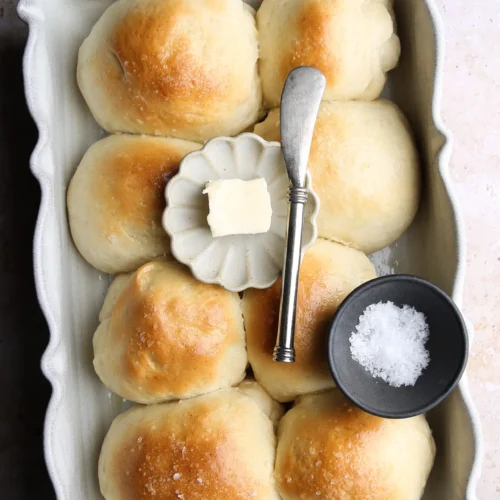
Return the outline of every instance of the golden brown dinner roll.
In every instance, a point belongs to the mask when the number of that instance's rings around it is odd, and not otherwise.
[[[165,204],[165,187],[169,179],[176,174],[181,160],[188,153],[202,146],[198,144],[177,139],[127,135],[113,135],[97,142],[85,154],[70,183],[67,198],[69,221],[73,239],[82,256],[97,269],[111,274],[136,270],[140,265],[160,255],[170,253],[169,239],[162,227],[161,220]]]
[[[435,455],[435,445],[428,425],[423,415],[407,419],[384,419],[369,414],[348,402],[339,391],[335,391],[302,397],[282,419],[279,428],[277,454],[275,470],[277,488],[283,500],[293,500],[318,498],[332,500],[417,500],[421,498]]]
[[[411,223],[418,209],[420,190],[420,172],[417,152],[408,123],[396,105],[384,100],[370,102],[322,103],[315,128],[309,163],[314,188],[320,199],[321,206],[318,218],[318,230],[320,236],[347,244],[368,253],[374,252],[391,244],[401,236]],[[255,127],[255,133],[268,140],[280,140],[279,109],[273,109],[265,121]]]
[[[258,48],[254,12],[240,0],[120,0],[109,6],[79,50],[77,77],[82,94],[99,125],[109,132],[126,132],[170,136],[198,141],[202,141],[216,136],[237,134],[257,121],[261,106],[261,89],[257,70]]]
[[[296,67],[305,65],[314,66],[323,72],[328,80],[324,100],[372,100],[379,96],[385,84],[386,72],[396,66],[400,52],[399,40],[394,31],[392,0],[264,0],[257,14],[260,49],[260,71],[265,104],[270,108],[279,105],[284,82],[289,72]]]
[[[374,267],[365,255],[357,250],[324,240],[318,240],[305,254],[300,271],[295,336],[296,361],[292,364],[274,362],[272,356],[277,334],[281,283],[281,278],[272,287],[263,290],[251,289],[245,292],[242,305],[247,337],[248,357],[256,378],[274,399],[283,402],[292,400],[298,395],[333,387],[334,383],[327,366],[326,341],[328,326],[337,308],[344,298],[355,288],[365,282],[376,277]]]
[[[262,410],[269,418],[273,424],[276,429],[280,420],[284,413],[284,409],[282,405],[273,399],[258,382],[251,378],[247,378],[240,383],[237,387],[238,390],[251,397],[257,402]]]
[[[274,487],[273,472],[275,452],[275,438],[271,422],[252,398],[234,389],[227,389],[183,401],[145,407],[136,407],[118,416],[114,421],[104,441],[99,461],[99,479],[101,491],[106,500],[168,500],[172,499],[191,500],[231,500],[242,499],[279,500]]]
[[[110,289],[111,299],[106,301],[100,316],[101,323],[94,336],[94,367],[102,382],[111,390],[127,400],[148,404],[173,399],[189,397],[237,384],[243,379],[247,362],[243,324],[239,296],[218,286],[198,282],[185,267],[172,260],[167,262],[157,261],[146,264],[130,277],[120,277],[117,286]]]

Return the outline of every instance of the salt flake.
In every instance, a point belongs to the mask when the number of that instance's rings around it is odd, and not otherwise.
[[[350,350],[352,358],[359,363],[374,377],[380,378],[393,387],[408,386],[413,386],[423,371],[428,366],[430,359],[429,353],[425,348],[425,344],[428,340],[429,330],[424,314],[407,305],[400,307],[391,302],[379,303],[368,306],[360,318],[355,331],[350,334]]]

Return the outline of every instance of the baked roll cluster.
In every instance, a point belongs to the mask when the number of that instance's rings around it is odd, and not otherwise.
[[[149,404],[168,400],[185,398],[237,384],[244,378],[247,361],[243,323],[239,296],[220,287],[199,282],[192,276],[188,269],[175,260],[151,262],[142,266],[130,276],[122,275],[111,287],[99,318],[101,322],[94,336],[94,368],[105,385],[122,398],[144,404]]]
[[[279,99],[286,75],[295,66],[309,64],[320,68],[327,77],[327,87],[316,125],[309,166],[321,204],[318,222],[320,236],[371,253],[390,245],[409,227],[417,211],[420,194],[420,175],[418,157],[409,125],[400,110],[388,101],[378,99],[386,79],[386,72],[398,63],[400,41],[395,33],[391,1],[357,0],[264,0],[255,17],[252,9],[240,0],[189,1],[185,0],[119,0],[107,9],[79,50],[77,79],[86,101],[99,124],[107,131],[169,136],[170,146],[146,137],[140,146],[138,138],[107,140],[92,147],[81,162],[70,188],[68,202],[71,230],[80,252],[92,265],[108,273],[129,272],[154,257],[169,253],[169,244],[155,216],[156,230],[136,229],[125,199],[124,185],[135,170],[148,169],[150,177],[142,180],[150,189],[155,175],[159,194],[185,153],[202,146],[171,139],[186,139],[201,143],[215,136],[237,134],[252,127],[267,108],[267,118],[253,127],[255,133],[268,140],[279,140]],[[101,175],[115,184],[114,192],[102,188]],[[111,206],[111,196],[120,189],[119,208]],[[170,151],[170,167],[160,160],[167,147]],[[115,229],[109,227],[112,213]],[[157,214],[165,207],[158,202]]]
[[[323,99],[331,101],[372,100],[380,96],[386,80],[386,73],[397,65],[400,53],[400,43],[394,29],[394,17],[391,0],[264,0],[257,13],[257,25],[259,33],[260,55],[259,65],[265,105],[271,108],[279,105],[282,88],[289,72],[299,65],[313,66],[322,71],[328,81]]]
[[[204,141],[216,136],[237,134],[257,121],[261,108],[261,87],[257,69],[258,49],[256,26],[253,11],[240,0],[118,0],[107,9],[80,48],[78,59],[77,78],[80,89],[93,115],[101,127],[110,133],[123,132],[177,137],[194,141]]]
[[[418,500],[422,494],[434,460],[435,445],[428,425],[423,415],[406,419],[385,419],[368,414],[348,402],[339,391],[302,396],[285,415],[280,423],[275,471],[277,489],[282,499],[287,500],[312,499],[317,498],[341,500]]]
[[[114,420],[104,442],[99,461],[99,479],[103,496],[107,499],[195,499],[200,500],[211,499],[230,500],[255,498],[269,500],[276,500],[280,498],[274,487],[273,469],[275,457],[276,439],[271,420],[263,409],[266,403],[235,389],[225,389],[191,399],[159,405],[132,408]]]
[[[386,420],[368,414],[348,403],[335,387],[326,363],[325,345],[328,323],[347,294],[377,274],[367,255],[395,242],[410,225],[419,207],[420,179],[418,157],[408,122],[396,105],[379,98],[389,70],[397,65],[400,49],[390,0],[264,0],[257,12],[240,0],[118,0],[104,12],[79,50],[76,80],[97,123],[111,135],[93,145],[85,154],[70,183],[67,198],[70,229],[79,252],[95,269],[116,275],[105,298],[94,337],[94,368],[103,383],[116,394],[139,405],[116,417],[104,441],[99,462],[99,483],[106,500],[184,499],[219,500],[249,499],[416,500],[422,495],[436,449],[425,416],[404,420]],[[183,157],[213,137],[251,130],[268,140],[279,140],[279,100],[287,73],[300,64],[316,66],[327,76],[327,86],[314,133],[309,166],[321,204],[318,220],[319,239],[304,256],[299,283],[295,365],[272,362],[279,310],[280,280],[266,290],[247,290],[242,297],[217,286],[198,282],[187,269],[170,257],[169,240],[161,225],[167,182],[175,175]]]
[[[68,214],[73,240],[82,256],[94,267],[104,272],[112,274],[131,272],[156,257],[169,253],[169,239],[161,224],[162,215],[165,208],[165,185],[177,173],[180,162],[185,155],[201,147],[199,144],[179,139],[137,135],[117,134],[98,141],[86,152],[69,185],[67,196]]]
[[[420,198],[420,170],[418,156],[408,122],[397,106],[387,100],[377,100],[370,102],[353,101],[347,102],[322,102],[315,127],[308,166],[312,176],[313,186],[320,199],[321,205],[318,217],[318,232],[320,236],[354,247],[366,253],[373,253],[395,242],[409,227],[417,212]],[[280,140],[279,107],[270,111],[266,119],[255,126],[254,132],[267,140]]]

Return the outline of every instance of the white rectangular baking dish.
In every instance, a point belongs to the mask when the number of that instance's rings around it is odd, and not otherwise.
[[[39,142],[32,156],[31,169],[41,184],[42,199],[34,243],[35,274],[39,299],[50,328],[51,340],[42,360],[42,369],[54,388],[47,413],[45,427],[45,453],[47,464],[58,498],[66,500],[91,500],[100,498],[97,480],[97,459],[103,436],[120,405],[100,383],[92,368],[92,337],[108,279],[86,264],[73,247],[66,220],[65,195],[68,181],[86,149],[103,134],[88,111],[77,88],[75,75],[77,51],[82,41],[111,0],[20,0],[18,14],[30,24],[30,34],[24,61],[26,94],[29,106],[40,132]],[[425,191],[420,212],[410,231],[396,244],[373,257],[381,271],[411,272],[431,280],[451,295],[460,306],[464,279],[465,251],[464,230],[457,213],[456,203],[450,187],[448,168],[450,141],[441,121],[439,109],[443,52],[443,36],[436,9],[431,0],[396,0],[395,9],[402,46],[402,58],[399,68],[392,72],[385,93],[405,111],[414,129],[425,170]],[[438,447],[437,459],[425,494],[424,500],[474,500],[482,453],[481,434],[478,418],[469,394],[466,376],[454,393],[429,416]],[[257,7],[259,0],[250,2]]]

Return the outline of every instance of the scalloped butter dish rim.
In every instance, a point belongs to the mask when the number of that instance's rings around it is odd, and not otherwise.
[[[226,256],[214,278],[205,277],[192,266],[197,259],[181,254],[178,242],[179,233],[173,230],[169,222],[172,209],[177,207],[171,207],[169,201],[173,187],[178,179],[188,179],[192,181],[191,177],[186,174],[191,159],[205,154],[215,142],[225,142],[233,144],[241,140],[250,138],[260,143],[263,150],[269,148],[281,148],[281,144],[276,141],[267,141],[261,137],[251,132],[246,132],[233,137],[219,136],[209,140],[199,149],[188,153],[181,161],[178,172],[166,185],[164,193],[167,204],[162,216],[162,225],[170,238],[170,248],[172,255],[176,260],[189,267],[194,277],[200,282],[219,285],[232,292],[241,292],[249,288],[263,289],[272,286],[281,274],[283,262],[279,263],[277,272],[265,280],[250,275],[249,279],[237,286],[229,286],[222,276],[225,265]],[[318,237],[317,218],[320,208],[320,201],[318,196],[312,188],[312,176],[308,169],[306,178],[306,182],[309,198],[312,202],[313,210],[304,222],[310,224],[312,234],[308,241],[302,245],[302,256],[314,243]],[[258,235],[247,234],[242,236],[250,238]],[[283,237],[283,244],[285,247],[285,241]]]

